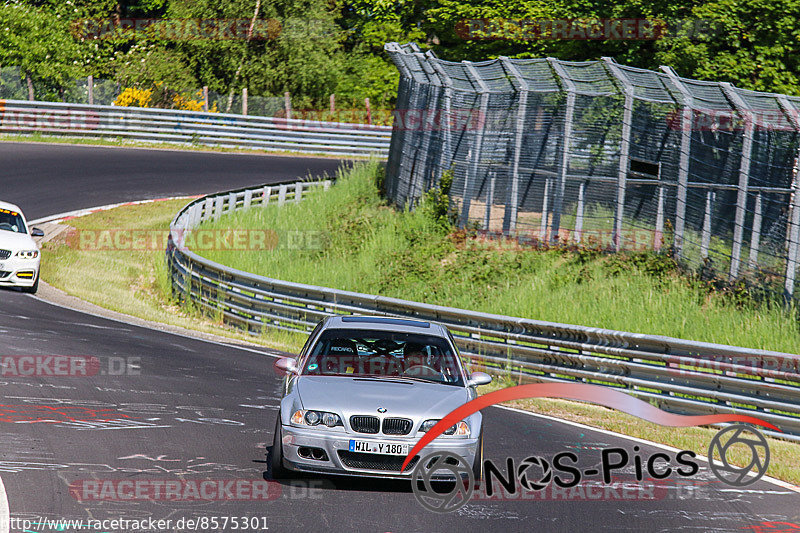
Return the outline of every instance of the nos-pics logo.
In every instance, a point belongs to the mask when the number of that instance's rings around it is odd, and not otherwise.
[[[447,454],[441,451],[423,457],[422,450],[451,426],[464,420],[486,407],[504,402],[530,398],[558,398],[592,403],[627,413],[643,420],[664,426],[685,427],[730,423],[736,423],[718,432],[713,438],[708,451],[709,468],[720,480],[730,485],[741,486],[750,484],[761,478],[768,468],[769,450],[765,437],[751,426],[760,426],[776,432],[782,432],[776,425],[753,416],[741,414],[683,415],[668,412],[619,390],[596,385],[577,383],[537,383],[501,389],[479,397],[451,411],[421,437],[409,452],[400,468],[401,473],[417,457],[421,457],[412,473],[412,487],[418,499],[427,508],[444,512],[455,510],[466,503],[471,497],[477,474],[500,471],[489,461],[481,464],[479,459],[471,466],[458,454]],[[548,486],[551,481],[563,487],[563,482],[554,470],[569,473],[576,479],[602,474],[604,483],[610,483],[610,471],[627,464],[631,457],[623,448],[612,449],[619,457],[612,464],[612,450],[604,450],[600,469],[591,468],[581,471],[576,468],[577,456],[569,452],[556,455],[553,462],[540,457],[527,458],[527,465],[517,473],[521,485],[535,491]],[[677,454],[674,460],[682,466],[674,469],[668,464],[672,459],[664,453],[656,453],[644,459],[638,455],[633,456],[637,481],[643,480],[644,464],[650,477],[663,479],[673,474],[688,476],[696,474],[699,467],[693,460],[696,454],[685,449]],[[456,481],[454,489],[441,492],[434,490],[436,482],[444,479]],[[541,473],[539,480],[531,480],[530,469],[538,469]],[[736,466],[735,462],[741,457],[745,457],[745,466]],[[509,457],[509,473],[513,470]],[[467,484],[461,488],[461,480]],[[481,428],[473,428],[477,433]]]
[[[612,472],[629,467],[632,458],[637,481],[642,481],[646,473],[649,478],[663,479],[673,476],[694,476],[700,468],[694,460],[696,453],[684,449],[676,454],[676,466],[668,454],[658,452],[648,456],[632,455],[622,448],[607,448],[602,451],[599,468],[577,468],[578,456],[571,452],[563,452],[555,455],[553,459],[531,456],[516,465],[512,458],[507,459],[506,467],[508,479],[503,478],[497,466],[488,459],[478,466],[483,472],[477,472],[475,464],[471,465],[460,455],[445,451],[437,451],[424,456],[417,464],[412,473],[412,489],[418,502],[429,511],[444,513],[455,511],[469,502],[478,483],[477,476],[483,474],[486,494],[491,497],[493,490],[491,486],[493,475],[510,494],[514,494],[517,486],[529,491],[542,491],[553,483],[562,488],[570,488],[579,484],[585,478],[596,476],[606,485],[612,484]],[[709,468],[719,480],[729,485],[740,487],[752,484],[761,478],[768,468],[770,457],[768,443],[762,434],[748,425],[734,424],[721,430],[713,437],[708,450]],[[640,451],[636,445],[634,451]]]

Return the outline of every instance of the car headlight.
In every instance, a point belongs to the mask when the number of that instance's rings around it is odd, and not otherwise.
[[[291,416],[291,422],[296,425],[317,426],[321,424],[331,428],[338,426],[343,426],[341,418],[335,413],[311,410],[298,410]]]
[[[16,253],[15,256],[20,257],[26,259],[32,259],[37,258],[39,254],[39,250],[21,250]]]
[[[466,437],[470,436],[470,430],[468,425],[465,421],[460,421],[443,432],[444,435],[451,436],[457,436]],[[427,432],[437,424],[440,420],[438,419],[431,419],[423,422],[419,430],[421,432]]]

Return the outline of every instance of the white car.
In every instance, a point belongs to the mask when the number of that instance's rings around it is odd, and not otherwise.
[[[40,265],[40,249],[32,237],[40,237],[45,234],[38,228],[28,228],[26,220],[20,209],[16,205],[0,201],[0,287],[19,287],[25,292],[34,293],[38,290]]]

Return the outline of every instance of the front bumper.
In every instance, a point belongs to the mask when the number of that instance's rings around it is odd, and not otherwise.
[[[350,452],[350,439],[390,443],[398,443],[409,444],[409,450],[417,441],[419,437],[396,437],[366,434],[353,434],[342,431],[327,431],[323,428],[303,428],[283,425],[282,430],[282,438],[284,466],[292,470],[298,471],[344,475],[391,478],[410,479],[418,458],[414,459],[404,472],[399,470],[405,457],[397,456]],[[454,438],[450,439],[439,437],[425,447],[420,455],[425,456],[435,451],[448,451],[461,456],[471,466],[478,451],[478,438]],[[327,458],[323,460],[301,456],[299,450],[313,448],[324,450]]]
[[[0,260],[0,286],[13,287],[29,287],[33,286],[39,273],[40,262],[40,258],[32,259],[21,259],[13,256],[4,260]]]

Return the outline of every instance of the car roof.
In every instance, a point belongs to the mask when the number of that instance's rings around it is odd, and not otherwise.
[[[417,333],[446,337],[447,333],[445,328],[439,324],[420,320],[399,317],[367,316],[354,315],[352,316],[335,316],[328,318],[324,325],[324,329],[348,329],[371,330]]]
[[[21,209],[17,206],[13,204],[6,202],[0,200],[0,208],[1,208],[17,212],[18,213],[22,213]]]

